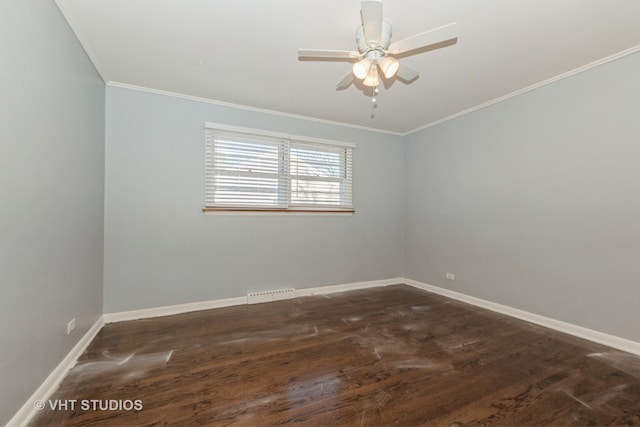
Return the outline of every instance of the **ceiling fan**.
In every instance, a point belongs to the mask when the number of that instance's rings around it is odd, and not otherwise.
[[[351,72],[344,77],[337,85],[337,90],[346,89],[353,81],[354,76],[366,86],[377,88],[380,83],[378,68],[387,80],[397,75],[401,80],[410,83],[418,77],[419,73],[406,65],[399,62],[395,57],[403,57],[419,53],[427,48],[435,49],[455,42],[457,38],[457,24],[453,23],[406,38],[397,42],[391,43],[392,27],[388,22],[382,20],[382,0],[361,0],[361,16],[362,24],[356,31],[357,51],[306,49],[299,49],[298,54],[299,59],[325,59],[355,61]]]

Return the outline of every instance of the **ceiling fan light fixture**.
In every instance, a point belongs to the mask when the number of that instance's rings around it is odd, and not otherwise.
[[[336,85],[336,90],[344,90],[354,82],[357,89],[362,90],[362,85],[374,88],[373,103],[377,102],[375,95],[380,83],[380,72],[384,82],[389,82],[397,75],[404,84],[409,84],[419,77],[418,72],[407,66],[399,63],[397,58],[421,53],[456,43],[458,37],[457,24],[453,23],[420,33],[391,43],[392,31],[392,25],[383,19],[382,0],[360,0],[360,16],[361,24],[356,30],[357,51],[316,49],[298,49],[298,56],[300,60],[307,59],[348,61],[353,69]]]
[[[399,68],[400,64],[396,59],[389,57],[384,56],[379,62],[379,66],[384,75],[386,79],[392,78],[397,72]]]
[[[372,87],[376,87],[379,85],[379,81],[377,67],[374,65],[372,65],[362,83],[366,86]]]
[[[354,76],[361,80],[365,79],[371,68],[371,62],[368,58],[364,58],[358,62],[353,65],[352,69]]]

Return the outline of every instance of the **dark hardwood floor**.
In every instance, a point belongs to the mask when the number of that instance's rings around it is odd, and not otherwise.
[[[107,425],[113,426],[190,425],[265,425],[298,424],[318,426],[427,425],[439,426],[610,425],[640,425],[640,358],[629,354],[402,285],[255,305],[227,308],[106,325],[50,400],[66,402],[66,409],[44,409],[31,421],[32,425],[52,426]],[[100,410],[100,405],[125,405],[122,410]]]

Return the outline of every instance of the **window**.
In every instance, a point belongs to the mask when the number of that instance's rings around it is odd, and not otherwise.
[[[329,211],[352,212],[352,162],[353,144],[256,131],[225,126],[208,124],[206,130],[205,159],[205,211],[228,210]]]

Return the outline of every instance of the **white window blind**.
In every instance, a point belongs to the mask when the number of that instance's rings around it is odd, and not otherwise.
[[[334,146],[292,141],[290,145],[290,159],[289,163],[290,179],[290,193],[289,202],[290,206],[333,206],[345,208],[352,208],[352,150],[345,147]]]
[[[352,198],[352,146],[271,136],[207,128],[205,150],[205,208],[249,210],[255,209],[348,211],[353,209]]]

